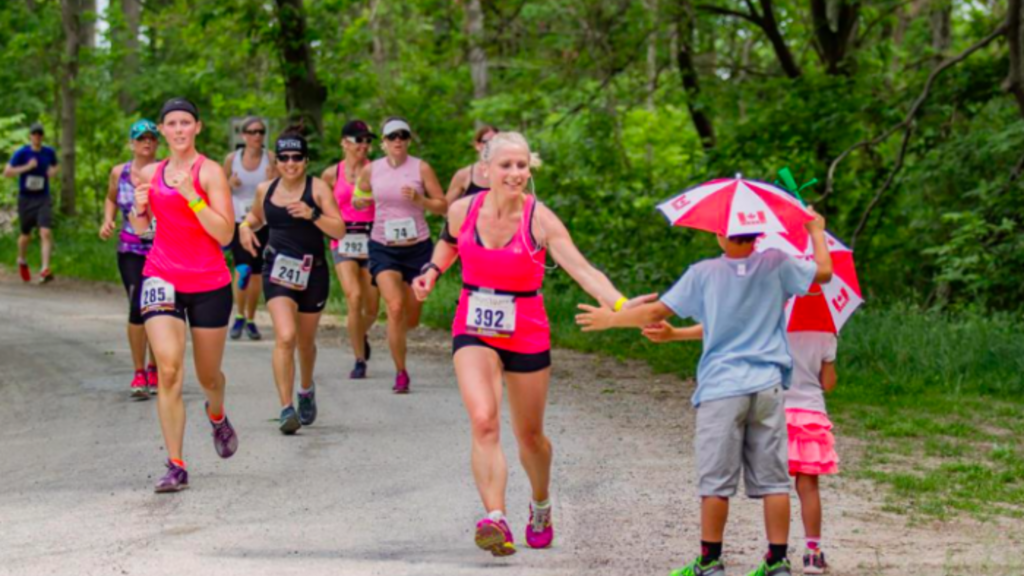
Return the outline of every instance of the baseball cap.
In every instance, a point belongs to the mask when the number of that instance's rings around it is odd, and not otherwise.
[[[156,124],[147,119],[140,119],[133,123],[130,128],[130,138],[133,140],[138,140],[147,133],[158,137],[159,133]]]
[[[30,127],[29,134],[44,134],[45,132],[43,125],[38,122],[34,122]]]
[[[376,138],[376,134],[373,134],[366,122],[359,120],[352,120],[345,124],[342,130],[342,137],[365,137]]]
[[[159,119],[162,123],[167,114],[176,111],[183,111],[188,113],[194,117],[198,122],[199,118],[199,114],[198,110],[194,104],[185,98],[177,97],[169,100],[164,104],[160,112]]]

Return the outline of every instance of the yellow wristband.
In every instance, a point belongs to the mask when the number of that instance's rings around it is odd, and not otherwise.
[[[626,297],[620,297],[615,303],[613,308],[615,312],[617,312],[621,310],[624,305],[629,301]]]
[[[197,214],[209,206],[201,197],[197,197],[197,198],[189,202],[189,207]]]
[[[248,220],[243,220],[243,222],[239,225],[240,229],[242,227],[251,227],[251,226]]]

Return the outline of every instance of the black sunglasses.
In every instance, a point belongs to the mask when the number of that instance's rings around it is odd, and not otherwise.
[[[353,136],[347,136],[346,138],[350,143],[357,144],[368,144],[372,143],[372,138],[368,136],[363,136],[359,137]]]
[[[401,140],[406,141],[411,139],[411,133],[402,129],[401,131],[396,131],[384,137],[389,141]]]
[[[252,135],[265,135],[267,130],[263,129],[257,129],[255,130],[247,130],[243,131],[247,134]]]
[[[302,154],[278,154],[277,157],[278,162],[283,163],[295,162],[296,163],[304,161],[306,157]]]

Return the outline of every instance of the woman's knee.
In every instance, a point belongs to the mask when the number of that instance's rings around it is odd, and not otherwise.
[[[480,410],[470,414],[470,422],[473,436],[476,441],[491,443],[497,443],[499,439],[500,427],[500,421],[497,413],[490,410]]]
[[[354,311],[360,311],[363,306],[363,294],[361,289],[354,289],[346,292],[346,300],[350,316]]]
[[[542,429],[537,428],[526,430],[520,430],[517,435],[517,441],[522,452],[535,453],[550,450],[550,442],[544,434]]]
[[[284,328],[275,331],[275,344],[277,348],[292,351],[296,349],[298,340],[296,331],[292,328]]]

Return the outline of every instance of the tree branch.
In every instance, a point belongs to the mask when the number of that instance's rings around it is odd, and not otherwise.
[[[843,152],[830,164],[827,174],[825,191],[819,202],[829,197],[833,193],[835,171],[840,163],[853,152],[861,148],[868,148],[876,146],[887,140],[894,134],[901,130],[908,132],[908,139],[912,123],[930,94],[936,80],[940,74],[949,68],[963,61],[974,53],[983,48],[1005,33],[1007,26],[1005,22],[987,36],[958,55],[945,61],[936,67],[929,75],[924,87],[905,116],[903,120],[876,137],[858,142]],[[891,182],[892,178],[902,165],[897,165],[894,169],[886,183]]]
[[[760,27],[762,26],[761,19],[756,15],[752,13],[747,13],[711,5],[701,4],[696,6],[697,9],[703,11],[720,15],[734,17],[746,20]]]
[[[882,186],[877,192],[865,210],[850,240],[850,248],[853,250],[860,235],[866,226],[872,212],[880,201],[883,195],[890,187],[895,180],[897,174],[902,168],[913,130],[913,126],[909,125],[905,131],[901,147],[897,157],[896,162]]]

